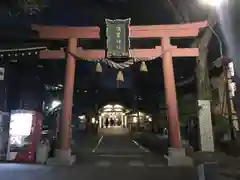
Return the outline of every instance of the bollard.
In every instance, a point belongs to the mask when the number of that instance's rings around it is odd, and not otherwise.
[[[41,164],[45,164],[47,161],[50,149],[50,146],[48,141],[41,141],[39,145],[38,146],[37,152],[36,155],[36,162]]]

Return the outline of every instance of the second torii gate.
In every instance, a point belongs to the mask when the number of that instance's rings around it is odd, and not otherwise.
[[[198,35],[200,28],[203,28],[207,26],[207,22],[205,21],[195,23],[176,25],[161,25],[139,26],[130,26],[130,38],[159,38],[161,45],[151,49],[130,49],[130,53],[132,57],[148,61],[162,55],[165,90],[165,97],[167,105],[171,147],[176,150],[181,149],[180,128],[176,90],[172,57],[195,57],[199,56],[199,48],[179,48],[176,46],[172,46],[170,42],[170,38],[196,37]],[[32,29],[38,31],[41,39],[61,40],[68,39],[68,51],[83,59],[98,59],[105,58],[105,50],[85,50],[81,47],[76,46],[78,39],[100,39],[100,31],[99,27],[78,27],[56,26],[32,25]],[[40,52],[40,59],[67,59],[64,92],[64,103],[63,114],[61,119],[60,138],[61,139],[60,154],[66,156],[65,158],[61,157],[64,161],[70,154],[70,132],[72,113],[72,108],[75,71],[75,58],[70,53],[66,53],[63,48],[58,50],[45,50]]]

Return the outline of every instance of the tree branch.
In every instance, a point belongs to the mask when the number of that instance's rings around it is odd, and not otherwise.
[[[178,22],[182,24],[186,22],[185,18],[181,15],[181,12],[180,14],[177,8],[173,3],[172,0],[167,0],[169,5],[170,5],[170,7],[174,13],[175,17],[175,18]]]
[[[208,54],[208,45],[214,33],[213,30],[214,27],[217,23],[217,18],[215,13],[208,15],[208,21],[209,27],[201,31],[202,34],[195,39],[191,46],[193,48],[199,48],[200,53],[196,60],[197,65],[196,66],[197,83],[198,91],[198,99],[210,99],[211,97],[211,87],[209,77],[207,58]],[[174,5],[172,1],[173,0],[168,0],[168,2],[171,6],[176,18],[176,19],[179,23],[183,23],[181,18],[180,20],[179,16],[180,18],[180,12],[182,12],[185,14],[182,14],[184,18],[184,23],[188,22],[190,16],[190,12],[189,11],[185,11],[186,7],[181,5],[180,4],[180,9],[177,9]],[[191,8],[195,7],[190,4],[187,6]]]
[[[205,43],[203,44],[207,45],[212,37],[213,33],[211,29],[212,28],[206,28],[204,31],[202,36],[196,38],[192,45],[191,46],[192,48],[196,48],[200,46],[200,44]],[[217,18],[215,14],[210,14],[212,15],[209,15],[208,21],[208,25],[213,28],[214,28],[214,27],[217,23]]]

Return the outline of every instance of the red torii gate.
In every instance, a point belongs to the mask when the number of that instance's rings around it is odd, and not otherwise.
[[[171,146],[174,148],[181,149],[179,117],[174,75],[172,57],[195,57],[199,56],[199,48],[180,48],[171,45],[170,40],[171,37],[181,38],[186,37],[195,37],[198,35],[200,28],[203,28],[207,26],[207,21],[193,23],[173,25],[161,25],[139,26],[130,26],[130,38],[160,38],[161,46],[157,46],[153,49],[131,49],[130,53],[132,57],[140,58],[147,61],[159,56],[162,55],[163,59],[163,68],[165,88],[165,96],[167,104]],[[77,47],[77,39],[100,39],[100,27],[78,27],[56,26],[32,25],[32,29],[38,31],[41,39],[61,40],[68,39],[68,51],[83,59],[100,59],[105,57],[105,50],[85,50],[81,47]],[[61,143],[60,150],[70,150],[70,138],[69,140],[72,112],[72,102],[74,85],[75,69],[75,59],[70,53],[66,53],[62,47],[60,50],[44,50],[40,52],[40,58],[45,59],[62,59],[67,58],[64,92],[64,102],[63,115],[61,121],[60,135]]]

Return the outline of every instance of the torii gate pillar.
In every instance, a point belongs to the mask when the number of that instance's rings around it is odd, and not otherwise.
[[[171,46],[169,37],[163,37],[161,40],[162,48],[165,53],[163,56],[163,62],[162,60],[163,66],[164,81],[165,93],[165,98],[167,106],[168,119],[170,135],[170,140],[172,148],[181,148],[180,127],[179,119],[178,108],[176,93],[176,87],[175,83],[174,72],[172,56],[171,52],[168,50],[173,46]]]
[[[65,74],[64,93],[63,108],[62,115],[60,119],[59,138],[58,137],[59,145],[59,149],[56,150],[56,160],[58,164],[62,164],[66,165],[67,164],[72,165],[75,161],[75,156],[72,156],[71,147],[71,136],[72,138],[71,132],[72,118],[73,96],[74,86],[76,61],[74,57],[69,53],[68,52],[75,54],[77,49],[77,38],[69,38],[68,41],[68,49],[66,53],[67,58],[66,59],[66,70]]]

